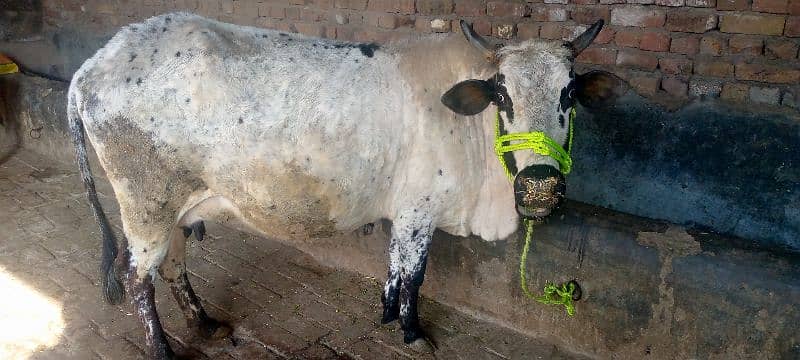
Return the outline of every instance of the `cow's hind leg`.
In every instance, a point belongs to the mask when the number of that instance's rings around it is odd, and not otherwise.
[[[125,252],[125,259],[128,266],[126,280],[127,291],[131,296],[131,300],[140,321],[143,325],[145,330],[146,346],[150,355],[154,359],[174,359],[175,355],[167,341],[157,311],[155,303],[155,291],[153,281],[153,269],[158,266],[159,256],[157,255],[159,251],[158,247],[164,246],[165,241],[153,241],[132,235],[126,230],[129,245]]]
[[[212,318],[207,314],[195,293],[188,279],[185,262],[186,251],[185,247],[189,234],[182,228],[175,227],[172,231],[170,243],[166,256],[159,269],[160,276],[170,285],[172,294],[186,318],[188,327],[201,337],[205,339],[219,339],[228,336],[231,332],[231,328],[223,323]],[[192,224],[190,228],[194,231],[198,240],[202,240],[203,228],[201,233],[202,222]]]

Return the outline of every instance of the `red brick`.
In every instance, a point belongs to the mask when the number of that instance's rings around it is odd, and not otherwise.
[[[279,6],[275,6],[263,4],[260,4],[258,8],[258,15],[261,17],[268,17],[278,19],[284,19],[286,16],[286,8]]]
[[[654,4],[656,5],[663,6],[676,7],[680,7],[685,5],[685,0],[655,0]]]
[[[557,22],[566,21],[568,16],[567,11],[564,7],[544,6],[540,6],[531,10],[531,18],[535,21],[552,21]]]
[[[617,54],[617,50],[603,48],[591,47],[586,49],[580,53],[576,60],[580,62],[585,63],[603,65],[611,65],[615,64]]]
[[[350,27],[346,27],[340,26],[336,28],[336,39],[338,40],[349,41],[353,41],[355,40],[354,33],[354,29]]]
[[[717,0],[717,4],[716,6],[717,10],[732,11],[744,11],[749,10],[750,5],[749,0]]]
[[[577,7],[570,13],[570,17],[577,23],[582,24],[591,24],[595,23],[598,19],[602,19],[608,22],[610,17],[610,9],[607,7]]]
[[[509,39],[513,38],[516,34],[516,25],[511,23],[505,23],[501,24],[493,24],[492,33],[493,36],[503,39]]]
[[[673,31],[686,32],[703,33],[715,28],[717,25],[717,16],[711,11],[697,9],[692,10],[675,10],[667,13],[665,27],[669,30]]]
[[[723,87],[720,96],[724,100],[741,102],[747,100],[749,92],[749,87],[745,84],[731,83],[727,83],[723,85]]]
[[[526,16],[528,12],[528,8],[525,3],[513,2],[503,2],[493,1],[487,3],[487,16],[506,17],[522,17]]]
[[[647,32],[642,35],[639,48],[643,50],[664,52],[662,51],[669,51],[670,43],[670,39],[669,35],[665,33],[651,32]]]
[[[517,35],[521,40],[525,40],[539,37],[539,25],[530,23],[521,23],[517,25]]]
[[[594,43],[599,44],[607,44],[611,42],[615,36],[615,30],[610,28],[611,27],[604,27],[600,32],[596,38],[595,37]]]
[[[758,34],[767,35],[781,35],[785,24],[785,17],[780,15],[760,14],[749,13],[751,14],[728,13],[721,16],[720,23],[720,31],[728,33]]]
[[[480,0],[457,0],[455,4],[455,14],[461,16],[482,16],[486,14],[486,6],[484,1]]]
[[[754,11],[772,13],[783,14],[788,13],[789,0],[753,0],[752,6],[752,10]]]
[[[616,61],[616,65],[628,67],[643,70],[655,70],[658,65],[658,58],[653,55],[641,52],[628,50],[623,50],[619,52]]]
[[[717,6],[717,0],[686,0],[686,6],[691,7],[713,8]]]
[[[641,33],[637,31],[625,30],[618,30],[615,36],[615,44],[619,46],[627,47],[631,47],[638,48],[641,40]]]
[[[769,58],[778,59],[793,59],[797,58],[798,54],[798,45],[796,42],[788,41],[777,39],[768,39],[766,43],[765,51],[765,55]]]
[[[794,15],[800,15],[800,0],[789,0],[788,11],[789,14]]]
[[[742,35],[736,35],[731,37],[729,41],[729,45],[730,53],[735,54],[741,54],[753,56],[760,56],[763,52],[763,40],[760,38],[750,36]]]
[[[546,39],[550,39],[555,40],[563,38],[563,28],[562,24],[554,23],[545,23],[541,25],[540,32],[540,37]]]
[[[691,36],[687,36],[683,37],[674,37],[671,41],[670,52],[689,55],[693,55],[697,53],[699,48],[699,38]]]
[[[300,8],[286,8],[286,17],[287,19],[296,20],[300,20]]]
[[[625,26],[646,27],[650,28],[663,26],[665,21],[665,12],[662,10],[654,9],[650,7],[640,6],[631,6],[627,7],[615,8],[611,11],[611,25]]]
[[[386,29],[394,29],[398,27],[399,21],[398,16],[391,14],[380,14],[378,17],[378,27]]]
[[[488,36],[492,35],[492,24],[489,22],[485,20],[481,19],[476,19],[473,23],[473,30],[480,35]]]
[[[305,35],[317,37],[324,37],[326,31],[325,27],[318,24],[308,23],[296,23],[294,25],[298,32]]]
[[[725,49],[725,42],[722,38],[715,36],[704,36],[700,42],[699,53],[702,54],[716,56],[721,56]]]
[[[692,73],[693,69],[693,65],[692,61],[686,59],[678,58],[663,58],[659,60],[659,67],[661,71],[667,74],[671,74],[676,75],[680,74],[687,75]]]
[[[414,0],[369,0],[367,10],[371,11],[386,12],[406,14],[412,14],[416,11],[415,4]]]
[[[695,60],[694,65],[694,73],[696,74],[717,77],[728,77],[734,75],[734,68],[732,64],[728,62],[718,61]]]
[[[790,37],[800,37],[800,16],[792,16],[787,19],[786,24],[784,35]]]
[[[334,1],[332,0],[315,0],[314,3],[315,4],[317,8],[324,9],[331,9],[333,6]]]
[[[317,10],[308,8],[302,8],[300,16],[303,21],[316,22],[321,21],[326,18],[326,13],[322,11]]]
[[[452,0],[418,0],[416,7],[419,14],[424,15],[448,15],[452,12],[454,4]]]
[[[661,88],[666,92],[671,95],[679,97],[686,97],[688,89],[688,83],[680,78],[672,77],[664,77],[661,82]]]
[[[800,83],[800,69],[761,64],[739,64],[735,66],[735,71],[736,79],[771,83],[794,84]]]
[[[658,90],[660,82],[660,78],[651,76],[635,76],[628,79],[628,83],[633,87],[636,92],[642,95],[647,96],[652,96],[656,94]]]

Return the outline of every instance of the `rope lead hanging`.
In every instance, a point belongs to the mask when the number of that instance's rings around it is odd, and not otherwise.
[[[574,316],[575,310],[574,301],[580,299],[580,290],[577,284],[574,280],[568,282],[557,286],[548,282],[544,287],[544,295],[536,296],[528,289],[526,277],[526,262],[532,239],[533,222],[526,219],[524,221],[526,229],[525,244],[521,255],[519,268],[520,284],[522,290],[525,296],[543,304],[550,305],[563,305],[569,316]]]
[[[572,161],[570,154],[572,149],[573,131],[573,121],[576,114],[574,106],[570,111],[569,118],[569,127],[567,149],[566,151],[557,143],[542,132],[517,133],[513,134],[501,135],[500,130],[501,117],[499,108],[496,114],[495,135],[495,150],[499,160],[509,179],[513,181],[513,175],[506,165],[503,154],[509,152],[526,149],[531,150],[543,156],[550,156],[559,163],[561,172],[565,175],[571,171]],[[575,279],[559,285],[546,283],[544,287],[544,294],[540,296],[533,295],[527,287],[526,272],[526,262],[532,239],[533,222],[525,218],[524,223],[526,229],[525,244],[521,255],[519,271],[521,288],[525,296],[545,305],[564,305],[568,316],[574,316],[575,312],[574,302],[581,298],[581,290]]]

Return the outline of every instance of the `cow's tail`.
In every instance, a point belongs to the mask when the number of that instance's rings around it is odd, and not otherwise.
[[[95,218],[99,225],[102,237],[102,256],[100,269],[103,295],[106,301],[111,304],[119,304],[124,297],[124,290],[121,283],[117,277],[114,264],[118,252],[116,239],[111,227],[98,199],[94,181],[89,164],[86,148],[84,127],[75,99],[72,88],[69,93],[67,111],[70,130],[76,150],[77,160],[82,179],[86,189],[87,197]]]

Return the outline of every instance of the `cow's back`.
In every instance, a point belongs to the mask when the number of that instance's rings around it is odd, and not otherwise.
[[[349,228],[384,212],[383,205],[402,146],[405,120],[402,104],[405,94],[390,54],[365,45],[347,44],[216,22],[188,14],[168,14],[123,29],[76,73],[72,88],[91,140],[113,183],[130,187],[130,193],[170,197],[176,207],[193,193],[207,189],[240,204],[246,215],[258,222],[277,214],[293,223],[333,220],[339,228]]]

